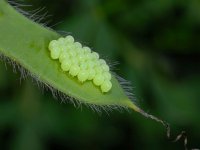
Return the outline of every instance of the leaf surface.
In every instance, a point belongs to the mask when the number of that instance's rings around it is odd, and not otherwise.
[[[0,52],[4,55],[9,58],[13,61],[22,66],[37,77],[41,81],[51,86],[55,89],[61,92],[78,100],[83,103],[99,105],[116,105],[124,107],[133,106],[134,105],[128,98],[116,78],[113,75],[111,81],[113,86],[110,92],[103,94],[99,88],[95,86],[90,80],[82,84],[77,79],[72,77],[66,73],[61,70],[59,61],[55,61],[50,58],[50,54],[48,50],[48,45],[51,40],[57,39],[62,36],[57,33],[30,20],[18,12],[6,2],[2,0],[0,2]]]

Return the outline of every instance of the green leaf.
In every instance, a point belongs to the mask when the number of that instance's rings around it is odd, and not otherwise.
[[[113,75],[111,81],[113,85],[112,89],[110,92],[103,94],[98,87],[95,87],[91,81],[86,82],[83,84],[79,83],[76,79],[63,72],[60,68],[59,62],[51,59],[49,53],[48,49],[48,45],[51,40],[58,39],[61,35],[28,19],[11,7],[8,3],[2,0],[0,2],[0,52],[5,56],[9,58],[14,62],[20,65],[26,69],[32,74],[37,77],[40,81],[69,96],[74,98],[82,103],[91,104],[102,106],[108,106],[112,105],[126,107],[131,107],[138,111],[138,109],[129,99],[126,95],[123,89],[120,85],[116,78]]]

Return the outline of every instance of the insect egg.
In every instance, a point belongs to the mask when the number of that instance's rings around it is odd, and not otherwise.
[[[88,72],[88,80],[92,80],[95,76],[96,74],[95,70],[91,69],[89,69]]]
[[[61,63],[61,67],[63,71],[69,71],[69,70],[71,66],[71,62],[67,60],[65,60]]]
[[[103,69],[98,66],[95,66],[94,69],[97,75],[98,74],[102,74],[103,70]]]
[[[56,47],[58,46],[58,42],[56,40],[52,40],[49,45],[49,50],[51,51]]]
[[[90,60],[92,60],[92,56],[91,53],[86,53],[85,55],[85,59],[89,61]]]
[[[92,52],[92,58],[96,60],[100,59],[99,58],[99,54],[95,52]]]
[[[69,54],[67,52],[63,51],[62,51],[59,58],[60,63],[62,63],[63,60],[69,60],[70,58]]]
[[[68,44],[69,43],[73,43],[74,42],[74,38],[73,37],[69,35],[70,36],[68,36],[65,38]]]
[[[78,60],[76,58],[72,57],[71,58],[71,64],[79,65],[78,64]]]
[[[111,80],[111,74],[108,72],[104,72],[103,75],[106,80]]]
[[[77,58],[79,62],[84,62],[85,60],[85,59],[84,55],[80,54],[79,55],[78,53]]]
[[[87,54],[91,53],[91,49],[88,47],[83,47],[83,50],[85,54]]]
[[[107,92],[112,88],[112,84],[109,80],[105,80],[101,86],[102,93],[103,92]]]
[[[95,64],[93,63],[95,62],[89,61],[85,62],[87,63],[88,68],[92,69],[95,70],[93,69]]]
[[[72,65],[70,68],[70,72],[69,70],[70,75],[74,76],[78,75],[79,71],[80,71],[80,67],[77,65]]]
[[[88,74],[87,70],[81,70],[78,74],[78,78],[80,82],[83,82],[87,80],[89,74]]]
[[[105,60],[101,59],[99,59],[99,63],[102,64],[106,64]]]
[[[54,59],[58,59],[60,55],[61,51],[62,50],[58,47],[56,47],[52,49],[51,52],[51,58]]]
[[[69,57],[70,55],[73,59],[76,55],[76,51],[75,50],[71,50],[67,53],[69,53]]]
[[[86,70],[88,67],[88,65],[84,62],[80,64],[81,71],[82,70]]]
[[[95,85],[99,86],[104,82],[104,78],[101,74],[97,74],[94,78],[94,79],[93,81]]]
[[[109,69],[108,65],[104,64],[102,65],[101,66],[102,70],[108,72],[109,70]]]
[[[60,42],[58,43],[64,45],[66,40],[64,39],[66,38],[59,38],[58,42]]]
[[[74,45],[75,49],[81,49],[82,47],[81,43],[77,42],[75,42]]]

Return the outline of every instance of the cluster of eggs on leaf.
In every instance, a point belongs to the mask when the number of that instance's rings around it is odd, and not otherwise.
[[[79,42],[75,42],[73,37],[71,36],[67,36],[64,38],[62,37],[57,40],[52,40],[49,44],[50,55],[52,59],[58,59],[61,64],[61,68],[64,72],[68,72],[71,76],[76,77],[82,83],[88,80],[92,80],[93,82],[96,86],[100,86],[101,91],[104,92],[109,92],[112,87],[111,78],[111,74],[109,68],[104,59],[100,59],[98,53],[94,52],[93,53],[89,47],[82,47],[82,46]]]

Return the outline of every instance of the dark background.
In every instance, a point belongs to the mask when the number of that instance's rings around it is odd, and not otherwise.
[[[31,7],[25,7],[26,10],[33,10],[37,8],[47,7],[41,14],[44,14],[47,10],[52,16],[45,18],[43,22],[49,22],[49,26],[58,31],[64,31],[72,35],[79,41],[89,46],[106,58],[113,62],[117,61],[116,72],[127,80],[131,81],[134,88],[135,97],[139,106],[148,112],[168,121],[171,124],[173,136],[177,135],[183,130],[187,131],[188,139],[188,147],[200,147],[200,79],[200,0],[194,0],[93,0],[27,0],[22,3],[34,5]],[[20,73],[13,73],[13,68],[0,61],[0,150],[53,150],[57,149],[62,150],[70,149],[79,150],[110,150],[114,149],[133,150],[156,150],[183,149],[183,140],[176,143],[173,143],[167,140],[165,130],[161,125],[134,112],[124,112],[114,111],[108,115],[104,112],[100,115],[84,106],[82,108],[76,108],[71,104],[61,104],[61,101],[53,99],[50,92],[43,91],[30,79],[20,81]]]

